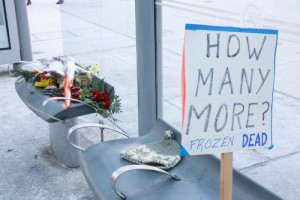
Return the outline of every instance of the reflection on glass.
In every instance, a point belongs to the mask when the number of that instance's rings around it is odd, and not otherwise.
[[[0,50],[5,49],[10,49],[9,36],[8,32],[6,16],[5,5],[4,0],[1,0],[0,5]]]
[[[98,64],[101,70],[100,75],[106,81],[115,87],[116,94],[120,95],[123,112],[115,116],[121,121],[116,122],[121,128],[123,124],[131,124],[125,131],[132,134],[138,132],[138,127],[136,118],[137,114],[137,95],[136,64],[135,19],[135,1],[131,0],[112,0],[108,1],[104,0],[70,0],[68,3],[61,6],[62,39],[63,41],[63,53],[66,55],[71,55],[75,57],[77,63],[84,67],[94,64]]]
[[[246,28],[251,28],[274,29],[279,31],[276,61],[275,96],[281,94],[285,94],[295,99],[300,99],[299,91],[300,79],[299,67],[300,63],[299,59],[300,51],[300,34],[299,11],[300,1],[291,1],[283,2],[278,0],[256,1],[247,1],[229,0],[225,1],[207,0],[156,0],[156,6],[162,8],[162,42],[163,84],[163,119],[180,130],[181,126],[181,68],[182,54],[185,24],[199,24],[219,26],[230,26]]]

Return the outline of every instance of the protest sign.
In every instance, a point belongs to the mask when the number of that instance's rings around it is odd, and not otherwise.
[[[182,130],[181,155],[188,155],[209,154],[236,151],[242,149],[267,148],[272,148],[272,110],[275,70],[275,62],[278,31],[274,30],[211,26],[188,24],[186,26],[182,74]]]

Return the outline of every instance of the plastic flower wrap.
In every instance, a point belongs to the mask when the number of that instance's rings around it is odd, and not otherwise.
[[[75,62],[74,58],[70,57],[68,57],[66,63],[66,67],[64,81],[64,89],[63,87],[64,93],[64,97],[69,98],[71,98],[71,89],[73,85],[74,75],[75,77]],[[65,101],[65,109],[68,109],[70,106],[70,101],[71,100],[67,99]]]

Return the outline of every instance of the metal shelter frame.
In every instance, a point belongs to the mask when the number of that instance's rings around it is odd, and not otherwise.
[[[139,136],[143,135],[149,132],[154,125],[156,120],[162,117],[162,27],[161,8],[155,7],[155,0],[136,0],[135,3],[136,25],[136,37],[137,71],[138,93],[138,118]]]

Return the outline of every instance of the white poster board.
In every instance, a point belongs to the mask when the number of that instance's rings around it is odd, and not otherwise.
[[[182,130],[181,155],[189,155],[210,154],[227,152],[231,152],[243,149],[266,148],[272,148],[272,110],[275,70],[275,64],[278,30],[254,29],[246,29],[234,27],[225,27],[187,24],[186,27],[183,59],[182,80],[182,116]]]

